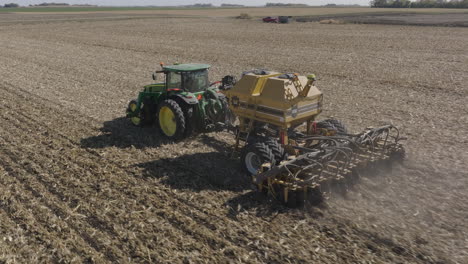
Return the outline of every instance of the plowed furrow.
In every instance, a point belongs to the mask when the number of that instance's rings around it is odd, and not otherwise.
[[[74,123],[78,121],[80,125],[74,127],[77,132],[89,132],[91,130],[98,130],[101,124],[93,118],[88,116],[85,116],[80,112],[76,110],[68,108],[64,109],[63,105],[46,97],[33,93],[26,89],[8,82],[9,81],[2,80],[1,88],[4,94],[1,96],[5,98],[5,107],[10,106],[14,106],[15,108],[9,108],[13,111],[16,109],[28,108],[34,110],[34,113],[40,114],[42,120],[47,121],[44,123],[52,123],[56,121],[59,122],[57,126],[65,125],[64,128],[66,128]],[[61,117],[55,120],[51,118],[55,115],[59,115]],[[82,133],[75,133],[80,134]]]
[[[149,193],[147,199],[139,200],[149,208],[152,204],[145,202],[154,200],[156,202],[162,200],[167,201],[170,208],[178,208],[178,211],[184,213],[193,225],[201,226],[205,226],[207,230],[202,230],[203,233],[209,232],[210,234],[214,230],[219,234],[227,234],[232,233],[231,228],[236,227],[239,232],[245,229],[237,222],[227,218],[207,213],[206,209],[182,198],[180,198],[171,193],[171,190],[160,186],[153,186],[154,187],[145,191]],[[236,239],[232,238],[230,235],[224,235],[224,240],[214,239],[211,237],[205,238],[208,245],[212,245],[213,249],[236,245],[236,247],[245,248],[249,241],[256,238],[247,232],[243,232],[244,234]],[[64,135],[58,130],[51,128],[47,128],[48,134],[61,137],[61,144],[50,144],[46,147],[50,148],[55,145],[65,149],[71,149],[76,148],[78,144]],[[20,111],[22,122],[27,123],[32,121],[36,122],[44,118],[45,113],[40,114],[42,107],[38,105],[33,117],[29,117],[30,111]],[[88,160],[86,163],[81,163],[78,167],[85,168],[95,167],[95,158],[101,159],[98,153],[93,150],[86,149],[88,153],[84,153],[83,155],[79,155],[81,162],[89,158],[87,154],[91,154],[96,157]],[[126,168],[119,166],[117,162],[109,161],[105,161],[116,166],[108,166],[108,169],[113,171],[113,174],[121,174],[124,179],[126,173],[135,174],[129,171],[122,173]],[[129,192],[128,182],[124,182],[118,189],[132,197],[136,197],[135,192]],[[202,239],[191,229],[186,229],[182,227],[183,231],[198,239]],[[167,215],[164,217],[174,224],[185,222],[188,221],[180,221],[177,217],[172,219]],[[162,167],[163,171],[170,172],[177,168],[172,165],[167,165]],[[251,244],[245,249],[254,251],[259,249],[256,245]],[[116,181],[112,181],[113,186],[108,188],[116,189],[115,183],[121,182],[121,179]],[[34,127],[39,125],[30,123],[27,127]],[[86,172],[84,170],[76,174],[79,175]],[[226,225],[218,225],[214,223],[226,223]],[[44,122],[40,126],[47,127]],[[271,246],[269,242],[265,242],[267,246]],[[95,174],[102,174],[102,172],[96,172]],[[81,178],[79,184],[84,180]],[[134,183],[144,185],[145,183],[138,183]],[[142,176],[134,175],[137,178]],[[96,182],[91,183],[95,186]],[[155,200],[154,196],[159,197]],[[47,152],[43,155],[49,155]],[[70,163],[68,161],[63,164]],[[160,210],[158,214],[162,214]],[[67,155],[62,156],[67,158]],[[272,238],[275,235],[271,234]],[[79,127],[86,127],[84,125]]]
[[[44,140],[36,140],[43,143],[47,142],[47,148],[52,148],[56,146],[65,151],[68,149],[76,149],[80,144],[61,133],[61,130],[55,129],[48,125],[46,120],[50,120],[51,113],[50,110],[46,111],[48,113],[41,113],[42,107],[39,105],[34,105],[35,111],[33,112],[28,109],[22,109],[22,111],[18,111],[10,112],[9,115],[14,115],[20,122],[16,123],[18,130],[29,129],[32,127],[37,128],[36,132],[40,131],[43,133],[36,133],[35,138]],[[91,167],[88,166],[96,164],[95,160],[96,159],[102,160],[102,158],[99,153],[91,149],[83,149],[86,151],[81,157],[83,162],[87,161],[90,163],[80,164],[82,169]],[[126,168],[122,166],[119,166],[119,163],[109,159],[107,162],[111,163],[121,169],[125,170]],[[8,108],[11,109],[21,109],[25,105],[14,105]],[[175,167],[169,165],[164,167],[168,171],[173,171]],[[67,124],[59,125],[55,123],[59,127],[65,127],[69,128],[69,125],[77,124],[75,121],[73,124]],[[79,130],[86,126],[86,124],[78,124],[76,130]],[[54,145],[49,143],[55,141],[54,137],[61,137]],[[209,226],[210,229],[214,228],[207,220],[204,224]],[[96,158],[94,159],[89,158],[86,154],[90,154]],[[48,153],[44,153],[49,159],[53,158]],[[171,189],[163,188],[165,192],[171,192]],[[187,206],[194,208],[196,204],[188,204]],[[151,192],[155,194],[160,194],[160,190]],[[160,198],[168,198],[166,195]],[[60,122],[60,119],[52,119],[55,120]],[[69,156],[65,155],[62,157],[66,158]],[[201,208],[199,208],[200,211],[205,211]],[[7,111],[8,107],[3,109]],[[49,135],[44,137],[44,134]],[[40,122],[43,120],[44,118],[44,122]],[[99,169],[94,166],[95,169]]]
[[[16,192],[17,194],[30,193],[33,197],[37,199],[40,204],[40,208],[47,208],[49,213],[43,214],[46,216],[53,215],[57,220],[58,224],[63,226],[58,228],[58,237],[60,237],[62,230],[67,230],[76,240],[78,237],[86,244],[93,249],[97,252],[101,253],[109,260],[113,262],[123,258],[122,252],[115,252],[115,248],[110,248],[106,247],[110,238],[106,241],[105,236],[98,230],[99,226],[95,225],[95,229],[82,220],[84,218],[89,222],[89,218],[73,209],[69,207],[64,203],[65,197],[47,195],[56,191],[51,191],[55,185],[49,185],[37,180],[40,176],[48,174],[34,169],[38,167],[30,157],[25,157],[23,153],[19,154],[18,149],[12,150],[3,147],[2,152],[4,158],[1,164],[12,173],[15,172],[17,173],[11,176],[17,180],[14,186],[21,186],[23,190]],[[47,225],[47,219],[43,219],[42,224]],[[11,144],[11,142],[1,140],[4,144]],[[80,249],[84,246],[78,244],[76,248]],[[26,197],[21,202],[27,202]],[[82,255],[84,252],[76,252]],[[40,218],[37,222],[41,223]],[[59,223],[62,221],[66,223]]]
[[[79,261],[82,258],[74,257],[75,253],[66,248],[66,243],[59,240],[43,226],[37,226],[37,217],[33,215],[25,205],[21,205],[22,201],[15,197],[16,201],[6,205],[2,204],[2,222],[5,224],[9,223],[13,226],[22,226],[20,235],[16,235],[5,232],[2,237],[3,241],[0,242],[1,247],[0,252],[0,263],[27,263],[22,261],[22,258],[27,258],[35,263],[59,263],[63,259],[74,259]],[[55,248],[56,250],[52,253],[47,249]],[[27,240],[27,244],[23,245],[25,237]],[[19,243],[14,240],[20,240]]]
[[[58,260],[54,257],[47,253],[47,246],[43,243],[42,239],[37,239],[30,230],[23,228],[25,222],[16,222],[6,211],[10,209],[3,206],[11,197],[11,180],[7,185],[3,185],[4,181],[8,176],[6,171],[2,171],[2,167],[0,166],[1,175],[0,186],[1,199],[0,204],[2,204],[0,212],[0,263],[11,262],[13,259],[21,263],[25,263],[27,259],[31,260],[36,263],[39,262],[47,262],[51,263]]]
[[[41,191],[40,186],[34,185],[30,185],[26,182],[28,177],[27,173],[22,170],[20,165],[15,164],[15,160],[10,159],[4,148],[1,152],[3,157],[0,161],[0,165],[8,172],[8,178],[3,178],[0,180],[3,185],[7,184],[14,186],[13,190],[4,195],[4,199],[2,199],[2,207],[11,219],[27,230],[28,234],[38,240],[38,243],[46,245],[47,248],[54,248],[58,249],[54,255],[55,261],[70,260],[77,256],[81,256],[85,259],[101,259],[100,254],[96,251],[92,250],[94,243],[88,234],[84,233],[85,237],[81,238],[80,232],[73,228],[73,224],[65,223],[63,219],[70,216],[65,213],[57,206],[52,203]],[[108,260],[115,260],[115,257]],[[88,245],[91,245],[91,249]]]
[[[106,160],[107,168],[115,174],[119,171],[122,173],[122,178],[128,179],[119,187],[113,186],[109,188],[121,190],[125,193],[128,191],[128,183],[132,182],[136,185],[144,186],[149,183],[153,186],[144,190],[150,197],[142,200],[143,205],[147,201],[155,200],[156,202],[163,200],[170,204],[168,208],[178,208],[178,212],[184,212],[190,219],[195,221],[198,225],[207,227],[208,232],[218,234],[225,238],[223,242],[235,247],[244,249],[248,251],[259,252],[265,247],[270,248],[275,248],[275,238],[277,234],[269,229],[267,224],[259,230],[266,237],[271,237],[271,239],[264,239],[260,245],[249,243],[251,241],[256,239],[256,234],[248,231],[248,228],[242,225],[238,222],[217,214],[213,214],[208,210],[202,206],[179,197],[172,192],[172,190],[160,185],[155,185],[139,175],[136,174],[120,164],[116,161],[110,160]],[[40,124],[50,130],[49,135],[59,135],[64,141],[68,141],[69,145],[63,143],[57,144],[65,149],[70,148],[76,148],[79,144],[62,131],[48,125],[45,116],[56,115],[49,111],[41,113],[42,109],[48,106],[42,106],[38,104],[33,107],[37,110],[33,112],[29,110],[20,112],[23,117],[35,122],[43,120]],[[174,164],[162,164],[160,169],[166,173],[171,173],[178,170],[183,167],[183,163],[177,166],[177,162],[171,162]],[[76,130],[82,129],[88,125],[85,123],[73,122],[62,125],[68,128],[67,132],[73,133],[76,126]],[[97,151],[90,149],[85,150],[97,158],[90,159],[90,163],[95,163],[95,159],[102,159],[100,155]],[[130,197],[136,197],[135,192],[129,192]],[[62,119],[53,119],[60,123]],[[135,176],[132,178],[128,178],[128,174]],[[83,158],[90,155],[82,154]],[[197,172],[191,171],[187,172],[197,174]],[[186,230],[192,235],[192,230]],[[119,181],[112,181],[112,185]],[[56,122],[57,127],[62,127]],[[214,244],[210,241],[209,245]],[[17,106],[21,108],[26,106]],[[292,244],[296,241],[290,241]],[[35,126],[33,123],[29,125]],[[89,131],[83,133],[89,133]]]
[[[79,48],[85,53],[81,58],[74,58],[73,61],[66,62],[64,61],[71,58],[68,55],[51,58],[51,54],[55,53],[57,48],[62,49],[64,47],[58,47],[53,45],[45,48],[43,42],[33,41],[29,42],[24,40],[12,44],[12,49],[7,52],[2,52],[2,56],[8,64],[17,64],[18,60],[21,60],[20,65],[26,65],[27,68],[47,68],[47,74],[55,78],[66,79],[71,83],[79,83],[86,87],[91,87],[97,83],[110,82],[117,82],[113,76],[122,76],[128,73],[125,69],[112,67],[112,60],[107,63],[93,66],[99,66],[99,71],[108,74],[102,75],[96,74],[92,74],[96,70],[90,67],[76,67],[80,65],[84,65],[95,62],[89,59],[91,55],[88,50],[89,44]],[[9,75],[17,77],[15,79],[24,76],[24,72],[16,72],[12,69],[5,68],[1,70]],[[27,50],[34,51],[34,56],[24,52],[25,48]],[[106,90],[95,90],[93,92],[98,93],[105,94]],[[71,70],[75,74],[69,74]],[[108,73],[113,73],[111,77]],[[86,79],[81,77],[86,75]]]
[[[163,218],[176,228],[182,227],[184,233],[200,241],[211,248],[212,253],[214,249],[227,248],[234,248],[234,252],[240,251],[239,253],[243,255],[247,252],[253,252],[257,253],[258,258],[265,261],[272,260],[271,256],[268,257],[259,255],[266,248],[277,248],[275,236],[278,234],[276,230],[268,230],[268,225],[261,226],[256,232],[252,232],[247,228],[232,220],[212,213],[201,206],[197,205],[179,197],[169,189],[144,180],[141,176],[136,174],[118,163],[118,159],[115,161],[110,161],[107,167],[114,174],[122,173],[120,179],[121,187],[116,189],[132,197],[136,197],[136,189],[127,192],[125,188],[129,188],[129,182],[135,185],[145,186],[147,183],[152,185],[144,191],[149,194],[146,196],[140,195],[139,205],[147,205],[151,206],[152,202],[158,204],[157,210],[151,209],[151,213],[144,218],[149,217],[159,216]],[[46,126],[40,125],[46,130],[48,135],[58,135],[59,139],[53,144],[48,144],[47,148],[54,145],[64,149],[70,149],[77,148],[79,144],[74,140],[70,138],[60,130],[56,129],[50,124]],[[18,117],[27,125],[24,127],[37,127],[44,120],[41,104],[35,107],[38,111],[31,113],[31,110],[21,111]],[[80,155],[85,159],[89,159],[89,163],[95,163],[95,159],[102,159],[99,154],[92,149],[90,153],[88,149]],[[169,173],[174,170],[178,170],[177,161],[172,164],[162,165],[160,170]],[[200,236],[198,229],[200,225],[205,225],[210,231],[209,236],[206,235]],[[259,243],[250,243],[255,240],[257,234],[260,234],[266,238]],[[191,218],[189,224],[181,220],[181,213]],[[223,244],[218,243],[217,239],[212,239],[212,235],[224,238]],[[71,124],[67,129],[74,130],[76,125],[81,125],[77,122]],[[301,257],[293,257],[289,256],[288,259],[295,259],[298,261],[306,261]],[[288,241],[289,246],[293,245],[304,246],[294,241]],[[116,181],[112,181],[110,188],[115,189]],[[162,207],[158,201],[165,201],[166,206]],[[177,212],[172,214],[173,208],[177,208]],[[57,114],[49,112],[49,115],[55,116]],[[285,258],[280,258],[272,259],[278,261]],[[128,178],[129,174],[136,177]],[[138,232],[137,237],[142,237]],[[82,172],[77,173],[79,176]],[[83,166],[87,166],[85,162]]]
[[[34,165],[24,167],[31,175],[35,175],[35,179],[29,179],[43,186],[42,193],[48,192],[59,200],[67,203],[69,210],[73,210],[84,219],[86,223],[94,229],[89,233],[97,233],[96,237],[106,238],[108,242],[116,239],[120,241],[111,243],[119,247],[126,244],[125,251],[139,251],[134,248],[139,243],[129,242],[129,240],[135,240],[141,243],[147,239],[151,240],[145,233],[141,232],[138,237],[132,237],[132,232],[126,231],[127,227],[135,230],[134,226],[151,218],[153,223],[144,223],[145,228],[150,228],[164,235],[164,239],[169,239],[176,242],[187,233],[197,234],[184,226],[190,224],[187,218],[182,220],[176,217],[166,219],[158,218],[156,213],[143,218],[142,214],[146,212],[148,208],[138,206],[134,199],[122,199],[123,192],[114,192],[109,189],[98,192],[94,187],[98,185],[99,179],[94,179],[94,176],[102,177],[102,175],[86,173],[87,169],[63,160],[70,157],[65,155],[55,156],[50,154],[52,149],[44,150],[36,146],[32,149],[22,145],[14,147]],[[185,225],[163,229],[165,221]],[[21,137],[23,144],[34,144],[25,137]],[[14,133],[20,133],[21,129],[9,129]],[[134,257],[146,257],[146,251],[143,255],[134,254]],[[54,162],[44,165],[44,159]],[[15,140],[10,140],[7,144],[14,144]],[[58,173],[54,171],[62,172],[68,170],[68,173]],[[15,154],[8,153],[16,158]],[[191,239],[184,238],[185,242]],[[108,232],[107,236],[102,232]]]
[[[211,230],[208,228],[203,228],[189,216],[184,215],[177,212],[173,214],[169,213],[173,207],[158,211],[157,215],[164,215],[164,219],[176,225],[174,230],[180,230],[193,237],[197,240],[203,240],[214,250],[225,247],[225,242],[217,237],[204,235]],[[61,186],[72,185],[76,188],[85,183],[84,178],[75,181],[73,177],[62,182],[50,182],[42,180],[43,186],[54,186],[54,190],[48,190],[63,200],[76,201],[82,197],[65,196],[66,188],[59,192]],[[66,155],[55,156],[51,155],[52,151],[43,151],[39,148],[35,148],[32,152],[22,148],[23,152],[28,153],[31,160],[38,154],[48,160],[54,160],[55,165],[62,163],[63,166],[70,165],[70,157]],[[11,129],[15,133],[20,133],[29,127],[35,127],[34,124],[28,124],[28,120],[21,116],[22,114],[15,114],[15,118],[19,119],[19,122],[15,122],[15,119],[7,116],[7,124],[19,126]],[[95,161],[84,162],[80,161],[81,164],[73,168],[69,166],[68,170],[72,169],[75,175],[84,175],[91,170],[99,170]],[[118,199],[122,200],[121,194],[127,194],[136,197],[135,192],[129,193],[128,186],[120,188],[118,196],[109,197],[102,200],[109,201]],[[131,206],[137,206],[133,199],[128,199],[126,208],[131,211],[142,211],[142,207],[132,209]],[[61,149],[65,147],[61,142],[53,142],[53,140],[46,146],[53,151],[55,146]],[[30,142],[43,142],[48,139],[40,134],[38,132]],[[79,190],[87,190],[89,186],[96,186],[95,180],[89,185]],[[83,208],[80,208],[78,212],[81,214],[87,215]],[[91,174],[103,176],[104,172],[100,171]],[[59,179],[61,175],[57,175],[53,179]],[[126,177],[121,172],[117,172],[123,177]],[[20,141],[27,142],[23,137]],[[146,204],[150,208],[152,203]],[[85,193],[83,197],[89,197]],[[147,200],[152,201],[151,196]],[[150,215],[145,219],[148,219],[152,216]],[[38,165],[41,161],[36,161]],[[109,218],[108,222],[113,222]],[[157,203],[157,200],[151,202]],[[105,224],[105,221],[100,222]],[[30,172],[35,173],[35,171]]]
[[[164,200],[170,203],[168,208],[177,208],[182,212],[184,208],[185,213],[182,215],[187,215],[187,218],[193,223],[192,226],[206,226],[206,230],[200,230],[204,233],[208,232],[212,233],[213,230],[217,230],[217,233],[233,233],[226,231],[233,226],[238,226],[239,230],[243,229],[238,223],[229,219],[206,213],[207,210],[183,199],[177,197],[170,193],[170,190],[160,190],[160,188],[149,190],[150,194],[161,198],[156,199],[156,201]],[[248,235],[244,235],[237,239],[233,239],[230,235],[222,235],[225,239],[212,239],[217,236],[205,237],[208,245],[215,249],[236,245],[235,247],[244,248],[248,242]],[[21,123],[24,123],[25,127],[37,127],[37,124],[28,124],[28,121],[39,120],[40,116],[39,115],[32,118],[25,118],[26,111],[19,111],[18,113],[22,119]],[[177,227],[192,236],[197,236],[198,227],[195,232],[194,229],[185,229],[186,224],[181,227]],[[172,223],[178,223],[187,222],[187,220],[181,221],[176,218],[170,219],[168,215],[165,216]],[[69,148],[76,148],[76,145],[68,145],[61,143],[56,145],[66,149]],[[125,193],[128,188],[125,181],[125,185],[119,188]],[[47,152],[43,154],[50,159],[56,159]],[[256,246],[252,244],[248,248],[248,250],[255,250]],[[213,223],[223,223],[225,222],[229,222],[229,224],[220,226]],[[165,166],[166,171],[172,171],[173,167]],[[89,167],[89,164],[83,164],[79,167]],[[150,201],[155,199],[150,197],[149,199],[144,199],[144,201]],[[55,135],[55,132],[49,132],[48,135]],[[135,197],[135,193],[128,193],[133,197]],[[50,144],[46,147],[50,148],[54,144]],[[66,155],[60,156],[60,158],[68,156]],[[196,239],[201,239],[201,237],[196,237]],[[73,141],[68,139],[71,144]],[[97,156],[99,154],[95,153],[93,154]],[[96,164],[93,160],[92,164]],[[80,182],[84,181],[80,178]],[[150,202],[148,206],[152,206]]]

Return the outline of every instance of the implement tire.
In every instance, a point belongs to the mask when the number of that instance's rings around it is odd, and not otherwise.
[[[246,173],[253,175],[257,174],[260,169],[262,164],[268,162],[275,165],[275,159],[274,155],[268,145],[263,142],[253,142],[246,145],[243,149],[241,154],[241,158],[242,166]]]
[[[178,140],[183,138],[186,127],[186,122],[184,114],[181,108],[177,102],[171,99],[167,99],[162,102],[158,105],[157,115],[158,119],[158,127],[161,134],[167,138],[173,140]]]
[[[344,123],[339,120],[331,118],[329,119],[322,120],[317,123],[317,127],[319,128],[323,128],[337,131],[337,134],[346,134],[349,132],[344,124]]]
[[[271,150],[274,156],[277,165],[280,161],[284,160],[285,156],[285,151],[282,145],[274,138],[268,138],[265,142],[267,145]]]

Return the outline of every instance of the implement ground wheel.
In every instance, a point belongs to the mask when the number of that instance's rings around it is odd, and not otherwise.
[[[302,207],[307,204],[310,205],[315,206],[319,205],[323,203],[324,199],[323,195],[319,188],[309,188],[305,193],[303,189],[291,191],[293,190],[288,190],[288,198],[286,201],[284,194],[284,187],[279,187],[277,192],[277,199],[287,207],[292,208]]]
[[[288,196],[287,201],[284,193],[284,189],[285,188],[282,187],[278,188],[278,195],[277,199],[287,207],[292,208],[296,208],[304,205],[305,199],[304,192],[301,190],[293,190],[295,191],[289,190],[288,192]]]
[[[186,123],[183,111],[177,102],[171,99],[167,99],[159,104],[157,112],[159,128],[161,134],[170,139],[175,140],[181,139],[184,135],[184,132],[186,127]]]
[[[320,189],[321,188],[314,188],[312,189],[308,189],[305,198],[307,203],[313,206],[316,206],[324,202],[324,198],[323,194]]]
[[[285,151],[282,145],[274,138],[268,138],[265,142],[267,145],[271,150],[274,156],[277,165],[280,161],[284,160],[285,156]]]
[[[260,169],[262,164],[268,162],[275,165],[275,159],[271,149],[263,142],[253,142],[247,144],[242,151],[241,155],[241,159],[242,165],[245,171],[251,175],[257,174]]]
[[[349,132],[348,131],[346,127],[342,121],[332,118],[328,119],[322,120],[317,123],[317,127],[320,128],[324,128],[329,130],[333,130],[337,131],[337,134],[346,134]]]

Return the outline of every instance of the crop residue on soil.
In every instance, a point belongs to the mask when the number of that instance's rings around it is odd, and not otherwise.
[[[467,163],[468,113],[466,108],[468,73],[468,29],[459,28],[303,23],[277,25],[223,18],[102,19],[78,21],[73,17],[68,21],[65,16],[61,22],[20,23],[16,22],[0,23],[0,194],[0,262],[140,262],[171,263],[188,262],[307,263],[466,263],[468,259]],[[211,133],[173,144],[159,138],[155,128],[134,128],[123,117],[127,102],[135,97],[141,86],[151,81],[151,74],[160,62],[200,62],[212,64],[212,80],[258,67],[287,72],[314,73],[318,76],[317,86],[325,93],[323,118],[336,115],[355,131],[384,122],[396,124],[407,138],[408,160],[390,172],[378,175],[366,175],[343,196],[334,193],[324,206],[301,209],[288,209],[252,191],[236,160],[229,157],[232,136],[226,133]]]

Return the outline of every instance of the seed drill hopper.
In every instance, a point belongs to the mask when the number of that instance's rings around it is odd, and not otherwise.
[[[364,169],[377,164],[393,161],[404,157],[404,150],[400,142],[401,138],[398,129],[392,125],[370,128],[356,134],[349,133],[343,123],[335,119],[315,120],[322,111],[323,94],[314,86],[315,75],[303,76],[258,70],[249,72],[245,72],[238,82],[222,90],[228,99],[230,109],[239,120],[237,128],[235,150],[241,149],[241,160],[246,172],[252,175],[253,182],[260,190],[268,193],[290,205],[321,199],[323,187],[338,182],[345,182],[354,178]]]

